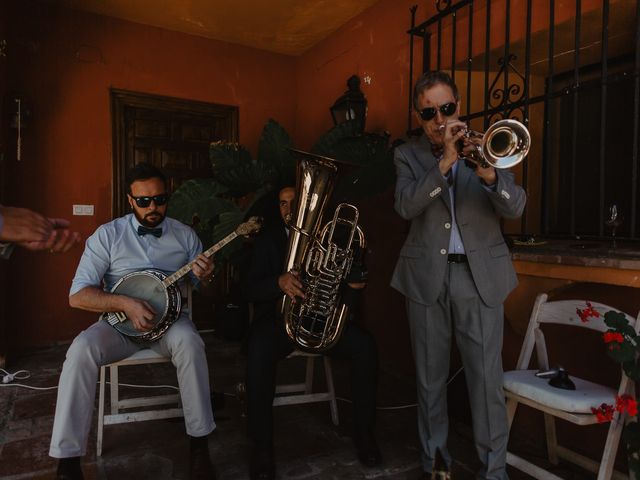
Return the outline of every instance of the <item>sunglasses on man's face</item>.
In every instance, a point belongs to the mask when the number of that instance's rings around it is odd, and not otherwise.
[[[168,201],[170,195],[166,194],[162,194],[154,196],[140,196],[136,197],[132,195],[131,196],[134,200],[137,206],[141,208],[145,208],[149,206],[152,200],[156,206],[161,206],[165,205]]]
[[[438,110],[446,117],[452,116],[455,112],[457,108],[457,104],[454,102],[450,102],[445,104],[444,104],[437,108],[435,107],[427,107],[419,111],[420,117],[425,121],[433,119],[436,115]]]

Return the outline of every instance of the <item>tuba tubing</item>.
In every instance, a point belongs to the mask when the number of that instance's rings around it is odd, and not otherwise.
[[[354,253],[354,243],[358,243],[363,249],[365,240],[362,230],[358,225],[359,212],[355,206],[345,203],[339,204],[332,219],[323,225],[322,218],[333,189],[337,172],[337,161],[329,158],[293,150],[298,157],[296,189],[297,195],[295,213],[289,222],[290,229],[288,247],[284,268],[288,272],[295,272],[303,285],[305,299],[297,298],[293,302],[286,294],[282,300],[281,309],[285,331],[298,348],[310,352],[316,353],[328,350],[340,339],[350,309],[341,299],[341,286],[350,270]],[[346,240],[339,242],[336,238],[336,231],[338,227],[347,229]]]

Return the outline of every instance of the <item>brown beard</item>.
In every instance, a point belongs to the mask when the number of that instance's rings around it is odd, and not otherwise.
[[[134,209],[134,214],[136,218],[140,224],[146,227],[152,228],[157,226],[164,220],[165,216],[160,211],[155,211],[148,213],[143,217],[141,217],[138,211]],[[153,214],[156,214],[158,219],[153,221],[146,218]]]

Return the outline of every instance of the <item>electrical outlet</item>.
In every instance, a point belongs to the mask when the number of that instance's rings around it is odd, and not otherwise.
[[[73,215],[76,216],[80,215],[81,216],[90,216],[94,215],[94,205],[73,205]]]

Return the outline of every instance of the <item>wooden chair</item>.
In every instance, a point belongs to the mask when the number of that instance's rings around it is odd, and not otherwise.
[[[128,366],[167,363],[171,362],[171,358],[163,356],[150,349],[142,349],[129,357],[117,362],[102,366],[100,370],[99,385],[98,420],[96,454],[101,457],[104,430],[104,426],[117,424],[180,417],[184,416],[179,393],[173,394],[150,395],[125,399],[120,399],[119,390],[119,368]],[[109,372],[110,396],[110,413],[105,415],[105,388],[107,383],[106,374],[107,368]],[[186,303],[188,307],[189,319],[192,319],[192,289],[190,285],[186,289]],[[155,408],[141,410],[141,407],[154,407],[161,405],[173,405],[173,408]],[[130,409],[137,409],[131,413]]]
[[[628,478],[622,474],[612,471],[625,417],[616,412],[610,424],[601,460],[597,462],[558,444],[555,427],[556,417],[581,426],[597,423],[597,417],[591,412],[591,407],[597,408],[603,403],[615,405],[617,395],[635,394],[634,382],[622,372],[617,390],[572,376],[577,390],[566,390],[550,386],[547,379],[535,377],[536,370],[528,370],[534,346],[540,370],[548,370],[550,365],[544,336],[540,324],[558,324],[604,332],[609,328],[604,322],[604,313],[615,308],[590,301],[594,310],[600,313],[599,317],[589,317],[585,323],[579,317],[575,309],[586,309],[586,300],[568,300],[547,302],[547,294],[541,294],[536,299],[517,365],[517,369],[504,373],[504,387],[507,400],[507,412],[510,430],[519,403],[544,412],[548,459],[553,464],[558,464],[558,458],[562,458],[598,474],[598,480],[613,478]],[[508,451],[507,463],[538,479],[559,479],[559,477]],[[625,314],[630,324],[637,332],[640,325],[638,319]]]
[[[306,357],[306,374],[304,383],[284,384],[276,385],[276,395],[274,399],[273,406],[277,406],[323,402],[329,402],[332,422],[335,426],[339,425],[339,420],[337,404],[332,374],[331,361],[329,357],[325,355],[315,354],[304,352],[299,350],[295,350],[287,358]],[[315,361],[318,357],[322,357],[325,370],[325,374],[327,390],[323,392],[312,393]]]

